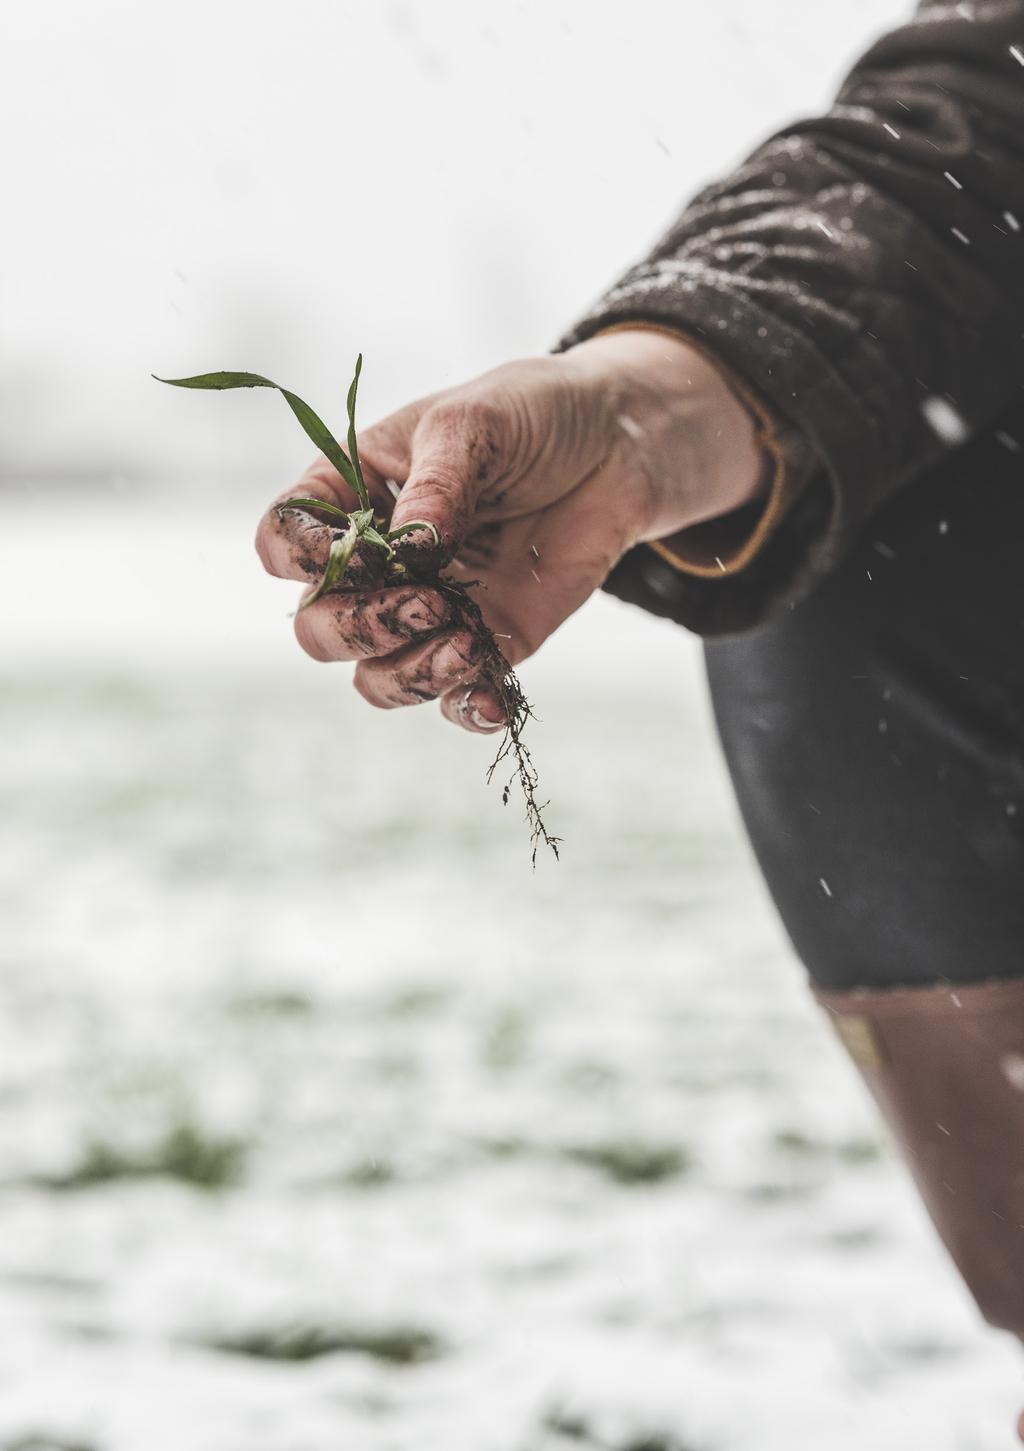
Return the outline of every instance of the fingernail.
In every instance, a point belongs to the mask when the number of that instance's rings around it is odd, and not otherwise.
[[[495,721],[484,715],[480,707],[473,699],[475,687],[470,686],[466,690],[459,703],[459,712],[465,722],[475,730],[484,733],[495,733],[505,729],[505,724],[504,720]]]
[[[483,733],[496,733],[504,729],[504,722],[492,722],[484,716],[478,707],[471,703],[467,710],[467,717],[472,723],[475,729]]]

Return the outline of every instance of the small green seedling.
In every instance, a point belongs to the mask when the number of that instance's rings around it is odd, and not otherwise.
[[[359,507],[349,512],[328,501],[312,497],[292,497],[279,506],[279,512],[300,511],[329,526],[333,534],[323,575],[299,608],[306,608],[329,592],[359,592],[371,578],[375,589],[400,584],[424,584],[444,594],[481,643],[482,658],[477,679],[493,691],[503,710],[506,726],[497,754],[486,776],[489,783],[500,764],[511,756],[514,769],[501,794],[504,805],[508,803],[512,782],[518,777],[524,798],[534,863],[542,842],[558,856],[559,838],[549,834],[541,815],[547,804],[537,802],[538,775],[521,734],[533,712],[517,678],[470,592],[473,587],[444,574],[438,564],[440,540],[436,527],[428,521],[412,521],[391,530],[385,517],[375,510],[363,474],[357,443],[355,410],[363,357],[359,354],[347,398],[347,454],[314,410],[295,394],[259,374],[223,371],[176,379],[156,378],[172,386],[205,390],[269,388],[280,392],[310,440],[317,446],[355,494]],[[430,534],[429,544],[406,537]]]

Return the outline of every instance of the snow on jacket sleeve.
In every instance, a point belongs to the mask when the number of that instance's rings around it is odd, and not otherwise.
[[[882,502],[937,463],[949,448],[985,429],[1022,386],[1024,365],[1024,0],[968,0],[957,4],[922,3],[911,22],[879,39],[854,67],[828,114],[790,126],[762,146],[732,176],[697,195],[645,260],[630,269],[560,343],[563,348],[616,325],[645,324],[683,333],[721,364],[759,420],[775,464],[775,480],[765,499],[661,547],[633,549],[607,580],[607,589],[709,636],[748,630],[810,592],[837,564]]]

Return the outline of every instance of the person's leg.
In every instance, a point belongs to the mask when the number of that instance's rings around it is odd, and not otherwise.
[[[1024,429],[1008,421],[1000,436],[977,442],[887,506],[835,578],[783,617],[745,636],[707,643],[705,655],[717,723],[747,829],[774,901],[820,998],[893,1128],[940,1233],[989,1322],[1024,1336],[1024,455],[1011,451]]]

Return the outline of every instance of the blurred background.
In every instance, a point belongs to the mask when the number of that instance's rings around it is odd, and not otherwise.
[[[292,590],[260,573],[250,543],[258,513],[304,466],[310,450],[279,398],[174,394],[149,378],[229,367],[269,373],[339,423],[353,358],[365,352],[362,421],[515,355],[544,350],[692,193],[777,127],[826,101],[860,47],[907,8],[894,0],[599,7],[571,0],[132,4],[53,2],[6,9],[0,64],[3,224],[0,242],[0,1451],[748,1451],[1006,1449],[1021,1382],[1019,1359],[977,1323],[845,1062],[812,1008],[744,844],[715,744],[694,639],[606,599],[593,600],[522,672],[540,716],[531,738],[565,859],[531,862],[520,811],[483,782],[491,752],[425,710],[375,715],[349,690],[346,668],[314,666],[291,640]]]

